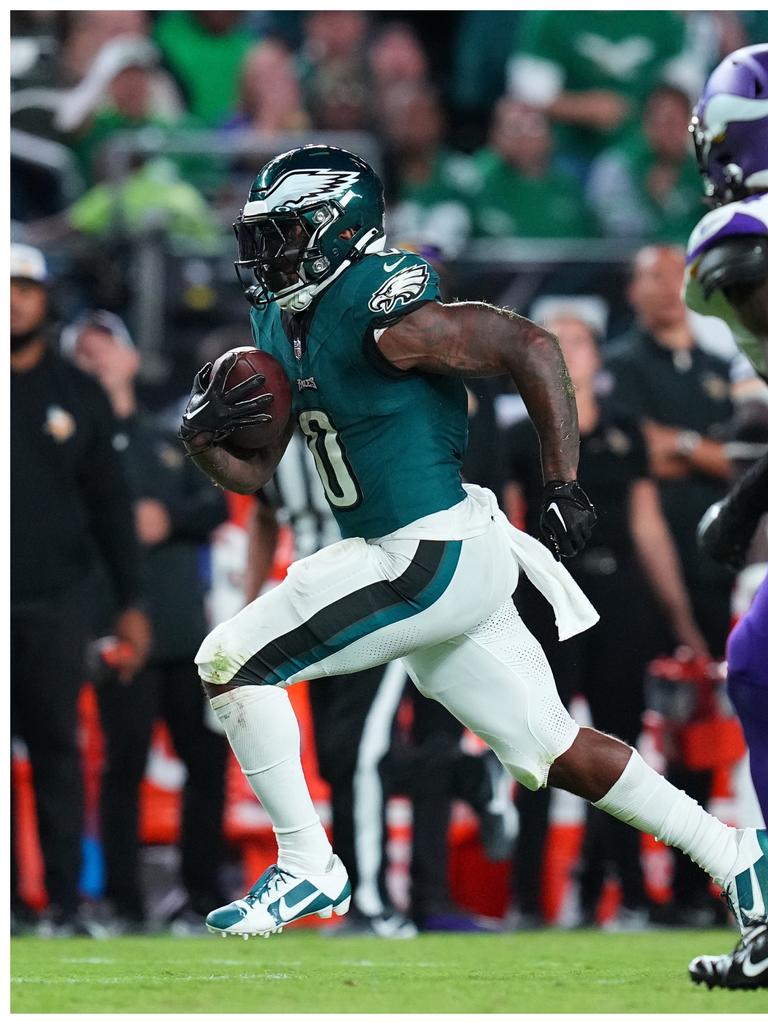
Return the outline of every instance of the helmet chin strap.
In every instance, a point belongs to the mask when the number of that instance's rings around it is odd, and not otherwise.
[[[355,246],[350,254],[329,277],[316,284],[309,284],[293,292],[280,296],[276,296],[275,300],[281,309],[287,309],[293,312],[300,312],[307,308],[315,298],[347,269],[354,261],[367,252],[378,252],[385,248],[386,240],[386,234],[377,235],[377,229],[373,228],[363,236]]]
[[[277,303],[282,309],[288,309],[294,312],[300,312],[307,308],[317,293],[314,286],[309,286],[288,296],[275,298]]]

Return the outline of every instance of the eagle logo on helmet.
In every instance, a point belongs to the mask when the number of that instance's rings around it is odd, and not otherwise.
[[[417,299],[425,292],[428,280],[428,266],[422,263],[401,270],[385,281],[373,294],[368,304],[371,311],[389,314],[399,306],[404,306]]]
[[[271,210],[284,207],[289,208],[298,208],[314,200],[345,192],[359,180],[359,172],[349,171],[339,171],[331,169],[302,169],[290,172],[279,178],[264,198]]]

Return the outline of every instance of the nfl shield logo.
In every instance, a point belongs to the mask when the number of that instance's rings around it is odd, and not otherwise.
[[[296,360],[300,362],[302,355],[302,346],[300,338],[294,338],[293,343],[293,347]]]

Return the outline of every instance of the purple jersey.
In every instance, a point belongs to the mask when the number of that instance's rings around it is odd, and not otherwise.
[[[768,824],[768,575],[763,581],[749,609],[731,633],[728,642],[728,692],[741,721],[750,753],[750,770],[764,819]]]

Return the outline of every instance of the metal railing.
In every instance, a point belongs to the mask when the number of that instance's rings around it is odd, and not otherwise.
[[[41,137],[17,128],[10,128],[10,156],[54,174],[60,183],[63,200],[73,203],[83,191],[84,183],[72,151],[66,146],[58,142]]]
[[[117,133],[105,143],[102,149],[103,168],[108,179],[117,180],[126,174],[137,156],[145,157],[162,156],[172,157],[195,156],[231,159],[246,158],[262,163],[279,153],[311,143],[341,147],[358,154],[377,170],[381,170],[381,149],[374,136],[365,132],[302,131],[273,133],[248,129],[205,131],[168,128],[147,127],[135,131]]]

